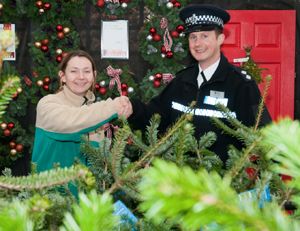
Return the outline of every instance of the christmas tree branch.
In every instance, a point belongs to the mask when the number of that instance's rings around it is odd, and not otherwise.
[[[17,191],[28,190],[40,190],[66,184],[71,181],[75,180],[79,180],[86,181],[88,176],[88,171],[86,167],[80,166],[73,166],[69,168],[59,168],[46,171],[40,173],[27,176],[17,177],[12,177],[0,176],[0,190],[13,190]]]
[[[263,209],[259,208],[258,201],[239,200],[237,194],[230,186],[230,178],[221,178],[217,173],[213,172],[209,173],[203,169],[197,172],[192,171],[189,167],[179,167],[172,163],[168,163],[161,160],[156,160],[151,168],[143,173],[143,179],[139,185],[142,201],[140,208],[145,214],[146,218],[151,219],[154,223],[158,224],[167,219],[171,222],[179,225],[184,230],[197,230],[201,229],[208,230],[242,230],[246,228],[250,230],[264,230],[268,231],[275,230],[298,230],[300,226],[298,222],[292,221],[282,213],[281,208],[274,204],[265,205]]]
[[[132,174],[132,173],[136,172],[139,168],[144,167],[148,160],[154,156],[158,155],[167,149],[172,146],[172,142],[169,141],[172,140],[172,136],[176,133],[178,129],[182,128],[186,123],[187,120],[191,120],[192,115],[188,114],[184,114],[183,116],[179,118],[179,119],[166,133],[158,142],[151,147],[149,149],[146,154],[133,164],[127,172],[122,174],[119,171],[118,174],[114,174],[116,180],[113,184],[108,191],[111,193],[113,192],[124,185],[130,178]],[[166,142],[171,144],[167,146],[167,148],[161,148],[162,146],[166,147]]]
[[[258,113],[256,117],[256,123],[254,127],[254,130],[258,130],[257,129],[261,120],[262,115],[263,113],[265,102],[265,100],[267,96],[270,86],[272,78],[271,75],[267,75],[269,76],[266,76],[266,84],[264,88],[263,95],[262,93],[261,101],[258,108]]]
[[[249,162],[249,157],[253,150],[258,144],[260,141],[261,140],[257,140],[254,142],[244,151],[242,156],[235,162],[233,167],[226,173],[225,177],[230,177],[232,179],[237,176],[239,172],[243,167],[248,160]]]

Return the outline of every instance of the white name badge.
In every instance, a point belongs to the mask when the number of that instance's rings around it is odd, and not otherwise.
[[[210,96],[216,98],[224,98],[225,97],[225,93],[221,91],[218,91],[210,90]]]
[[[218,98],[210,96],[205,96],[204,100],[204,104],[213,105],[221,104],[225,106],[227,106],[228,102],[228,98]]]

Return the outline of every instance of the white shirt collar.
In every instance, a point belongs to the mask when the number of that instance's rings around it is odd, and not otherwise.
[[[203,72],[205,76],[207,81],[209,81],[215,72],[220,62],[220,57],[217,61],[204,70],[203,71]],[[203,81],[202,77],[200,73],[202,72],[202,70],[200,66],[201,65],[197,65],[199,66],[199,71],[197,79],[198,83],[198,87],[199,86],[201,85]]]

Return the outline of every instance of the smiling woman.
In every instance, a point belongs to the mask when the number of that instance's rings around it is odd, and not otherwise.
[[[83,135],[94,145],[98,146],[102,136],[96,130],[109,121],[119,116],[123,115],[127,118],[132,112],[131,106],[127,97],[123,96],[98,102],[95,102],[95,98],[93,91],[96,75],[95,65],[93,60],[90,55],[83,51],[79,50],[68,53],[61,63],[59,69],[59,75],[61,86],[56,94],[50,94],[42,98],[37,105],[37,113],[35,137],[32,157],[32,161],[36,164],[36,168],[38,172],[50,169],[55,165],[62,167],[70,167],[76,159],[87,165],[85,158],[80,151],[80,146]]]

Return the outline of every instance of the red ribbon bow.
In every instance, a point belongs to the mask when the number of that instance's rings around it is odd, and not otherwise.
[[[120,69],[115,69],[110,66],[109,65],[106,69],[107,71],[107,75],[111,77],[112,79],[110,80],[109,87],[111,90],[114,86],[116,82],[118,90],[118,91],[120,95],[122,95],[121,86],[120,75],[122,74],[122,70]]]
[[[118,126],[114,126],[114,125],[110,123],[107,123],[102,126],[104,130],[106,133],[106,137],[110,139],[111,141],[112,137],[113,132],[118,132],[116,131],[120,128]]]

